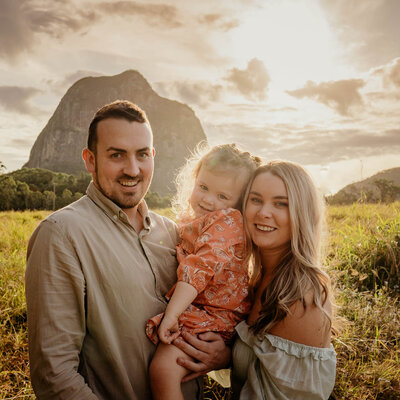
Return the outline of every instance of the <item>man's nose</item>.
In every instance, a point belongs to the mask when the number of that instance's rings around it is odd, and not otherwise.
[[[124,166],[124,171],[123,171],[125,174],[133,177],[139,175],[140,169],[139,170],[139,165],[137,159],[134,157],[130,157],[132,158],[127,158],[126,162]]]

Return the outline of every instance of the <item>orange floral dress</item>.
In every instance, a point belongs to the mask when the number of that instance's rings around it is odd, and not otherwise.
[[[195,334],[211,331],[219,333],[228,343],[235,333],[235,326],[246,317],[250,309],[250,303],[248,299],[248,272],[247,259],[245,251],[245,237],[242,214],[237,210],[230,208],[209,213],[179,227],[181,242],[177,247],[177,256],[179,264],[177,272],[178,280],[192,285],[198,293],[194,301],[179,317],[179,324],[180,330]],[[146,328],[146,334],[153,343],[158,344],[157,330],[164,314],[160,314],[148,320]],[[170,299],[174,291],[175,286],[167,293],[166,298]]]

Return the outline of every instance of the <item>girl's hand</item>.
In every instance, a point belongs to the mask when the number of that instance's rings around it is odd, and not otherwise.
[[[211,332],[200,334],[197,337],[184,332],[183,331],[181,336],[172,343],[194,359],[196,361],[192,361],[182,358],[178,358],[177,363],[193,372],[184,377],[182,382],[185,382],[207,373],[208,372],[228,367],[231,357],[231,350],[225,343],[219,334]]]
[[[180,335],[178,322],[178,318],[172,316],[166,315],[165,314],[162,320],[158,330],[158,334],[159,338],[163,343],[167,344],[171,344],[173,340],[174,340]]]

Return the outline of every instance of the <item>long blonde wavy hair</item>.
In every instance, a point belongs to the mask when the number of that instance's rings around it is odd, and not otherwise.
[[[194,217],[189,201],[193,190],[195,181],[201,168],[203,167],[212,172],[226,172],[234,174],[237,176],[244,174],[246,183],[251,180],[254,171],[261,162],[260,158],[251,155],[249,152],[240,150],[235,144],[228,144],[218,145],[210,148],[206,142],[201,142],[196,149],[193,155],[189,158],[184,166],[179,172],[176,178],[177,195],[172,199],[172,207],[174,212],[180,220],[184,222]],[[246,185],[236,207],[241,210]]]
[[[311,292],[313,296],[313,302],[327,317],[332,327],[331,317],[325,310],[323,306],[331,294],[330,280],[327,274],[321,269],[321,240],[325,225],[324,211],[325,205],[311,177],[305,169],[297,163],[287,161],[275,160],[258,167],[246,191],[244,199],[244,208],[247,203],[252,184],[258,175],[268,172],[282,180],[287,188],[291,233],[290,248],[281,257],[280,261],[273,271],[273,277],[261,297],[262,306],[258,318],[252,327],[256,334],[267,332],[288,314],[291,306],[297,301],[301,301],[306,308],[305,296]],[[262,275],[262,268],[259,248],[253,244],[252,255],[252,270],[250,284],[253,295],[261,281]]]

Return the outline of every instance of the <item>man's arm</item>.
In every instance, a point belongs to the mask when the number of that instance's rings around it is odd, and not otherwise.
[[[28,247],[26,277],[26,295],[28,314],[28,329],[30,364],[32,385],[38,399],[59,399],[63,398],[93,400],[98,399],[85,382],[83,377],[78,373],[79,357],[86,330],[85,311],[85,283],[80,264],[74,249],[67,237],[63,234],[56,222],[47,220],[40,224],[30,240]]]

